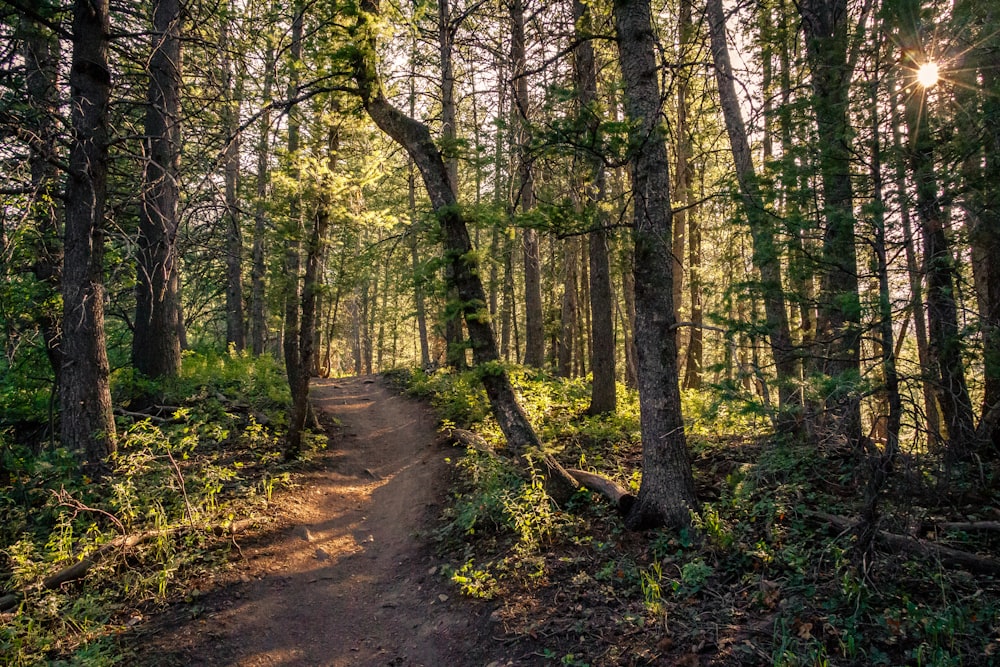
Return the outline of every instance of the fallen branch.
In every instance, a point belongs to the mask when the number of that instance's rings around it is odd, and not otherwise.
[[[1000,532],[1000,522],[994,521],[969,521],[967,522],[942,522],[933,524],[936,529],[941,530],[976,531]]]
[[[156,529],[125,536],[120,536],[105,544],[89,555],[63,568],[43,580],[37,587],[42,590],[54,590],[64,585],[84,578],[91,568],[113,552],[136,547],[154,538],[178,533],[184,525],[169,529]],[[237,534],[256,523],[258,519],[247,519],[213,527],[212,532],[217,536]],[[25,595],[26,591],[18,591],[0,597],[0,612],[8,611],[16,607]]]
[[[115,415],[130,417],[139,421],[148,420],[154,423],[161,424],[169,422],[170,419],[142,412],[131,411],[117,406],[114,410]]]
[[[877,531],[875,535],[876,542],[892,550],[935,558],[945,565],[959,567],[978,574],[996,575],[1000,574],[1000,562],[995,560],[937,544],[926,540],[890,533],[886,531]],[[811,512],[812,516],[842,531],[850,531],[856,527],[856,522],[847,518],[822,512]]]

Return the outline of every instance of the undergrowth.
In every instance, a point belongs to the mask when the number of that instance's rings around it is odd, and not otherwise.
[[[187,578],[216,565],[232,543],[230,535],[233,524],[265,514],[274,489],[290,483],[291,466],[282,463],[279,443],[289,399],[282,371],[270,357],[253,358],[247,355],[185,352],[181,377],[158,385],[123,371],[113,377],[113,390],[118,406],[137,395],[157,395],[156,405],[145,407],[147,416],[126,408],[118,418],[118,449],[107,477],[95,481],[82,474],[74,454],[45,441],[17,442],[8,436],[2,443],[4,479],[0,479],[0,581],[3,591],[20,595],[15,608],[0,616],[0,663],[7,665],[104,665],[129,663],[115,639],[145,609],[155,608],[177,590]],[[91,568],[85,580],[48,590],[40,584],[46,577],[124,537],[140,538],[141,543],[130,549],[112,549]],[[312,436],[310,451],[325,445],[323,436]]]
[[[701,506],[690,530],[630,533],[605,502],[581,490],[566,507],[558,507],[543,493],[538,478],[503,457],[472,450],[454,457],[455,487],[437,532],[440,550],[451,565],[443,572],[463,594],[495,607],[492,616],[512,644],[525,647],[521,664],[564,665],[988,665],[1000,662],[1000,596],[996,580],[945,567],[929,558],[879,552],[861,563],[853,555],[853,534],[832,530],[817,514],[857,515],[864,482],[854,461],[803,441],[775,436],[755,405],[744,410],[729,394],[687,391],[683,399],[687,433]],[[641,477],[637,397],[620,386],[618,414],[604,417],[585,416],[589,389],[584,382],[513,370],[512,380],[545,444],[564,464],[593,469],[637,490]],[[503,442],[473,373],[402,371],[395,378],[435,405],[444,425],[472,428],[498,447]],[[935,489],[896,480],[883,502],[887,527],[926,519]],[[997,497],[990,495],[974,507],[951,507],[953,517],[997,515]],[[983,536],[950,535],[969,551],[995,552],[997,545]]]

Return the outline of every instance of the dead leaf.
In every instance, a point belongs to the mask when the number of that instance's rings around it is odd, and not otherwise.
[[[797,636],[802,639],[806,639],[807,640],[812,638],[811,632],[813,625],[811,622],[799,622],[796,629]]]
[[[761,600],[765,607],[771,609],[775,608],[780,601],[781,597],[781,590],[780,585],[776,582],[762,579],[760,583],[761,595]]]

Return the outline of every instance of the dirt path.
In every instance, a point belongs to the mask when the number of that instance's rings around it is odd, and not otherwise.
[[[342,421],[322,469],[308,475],[300,491],[279,501],[284,517],[276,531],[242,547],[243,560],[233,582],[193,599],[193,607],[176,611],[196,618],[156,633],[150,644],[149,664],[228,665],[244,667],[268,665],[381,666],[483,666],[491,662],[485,650],[492,641],[480,635],[485,611],[453,599],[434,569],[438,566],[424,538],[445,491],[446,457],[452,454],[439,444],[433,415],[423,404],[401,396],[380,379],[372,377],[317,381],[313,388],[314,405]]]

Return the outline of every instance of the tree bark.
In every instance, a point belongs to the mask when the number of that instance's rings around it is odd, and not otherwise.
[[[852,149],[850,143],[852,132],[848,116],[851,67],[847,60],[849,14],[846,0],[803,0],[798,3],[806,39],[806,57],[810,67],[813,95],[812,104],[816,122],[820,174],[822,178],[822,204],[824,221],[822,256],[823,267],[816,339],[823,355],[824,374],[837,380],[837,388],[826,397],[828,433],[842,436],[853,447],[861,441],[860,399],[856,385],[860,378],[860,313],[851,175]]]
[[[112,411],[104,325],[104,287],[103,280],[104,226],[108,157],[108,107],[111,89],[111,75],[108,67],[109,9],[107,0],[75,0],[73,14],[73,52],[70,72],[72,133],[67,190],[66,224],[64,242],[65,254],[63,278],[64,326],[62,378],[60,386],[61,438],[63,446],[74,451],[82,450],[87,468],[97,473],[105,472],[103,461],[116,449],[116,434]]]
[[[46,353],[52,368],[55,388],[59,386],[62,362],[61,339],[61,319],[56,307],[48,304],[58,304],[62,271],[63,249],[60,237],[56,166],[58,127],[58,71],[60,51],[59,41],[54,34],[32,19],[22,18],[18,29],[23,39],[23,55],[25,66],[25,83],[30,109],[27,129],[35,138],[29,142],[29,165],[32,193],[32,215],[37,228],[37,241],[34,246],[35,260],[31,268],[35,277],[46,291],[36,319],[44,339]]]
[[[885,401],[889,410],[885,416],[885,436],[882,450],[873,447],[869,454],[869,471],[861,513],[862,522],[858,534],[857,553],[868,555],[873,544],[878,522],[878,499],[893,471],[899,451],[899,434],[902,418],[902,407],[899,376],[897,372],[885,220],[881,154],[882,150],[880,129],[881,123],[878,90],[879,80],[877,76],[869,83],[871,94],[871,173],[873,188],[873,222],[875,234],[874,250],[876,256],[879,291],[878,323],[883,371]]]
[[[320,186],[322,193],[315,213],[306,253],[306,264],[303,278],[298,368],[295,374],[295,383],[291,388],[293,406],[289,419],[288,439],[285,455],[285,459],[293,459],[301,455],[302,434],[309,410],[308,398],[311,371],[318,350],[314,344],[317,325],[317,310],[321,285],[321,275],[327,234],[332,214],[332,197],[329,184],[321,182]],[[334,124],[329,127],[327,168],[332,175],[335,171],[340,138],[338,126]]]
[[[579,43],[575,50],[575,60],[579,109],[586,131],[580,156],[581,161],[587,166],[589,182],[585,188],[585,208],[593,217],[593,229],[588,235],[588,246],[591,354],[590,365],[593,376],[589,414],[613,413],[616,409],[615,344],[613,313],[613,297],[606,229],[608,221],[602,205],[606,197],[606,174],[603,161],[598,149],[600,138],[601,112],[597,95],[597,68],[593,46],[589,38],[593,29],[589,6],[582,0],[574,0],[573,4],[576,33]]]
[[[260,129],[257,151],[256,197],[254,215],[254,226],[252,243],[251,296],[250,314],[251,348],[254,355],[262,355],[266,349],[267,331],[265,282],[267,273],[265,259],[266,206],[270,173],[269,164],[271,124],[270,106],[266,106],[262,112],[259,123]],[[273,45],[269,40],[264,62],[262,98],[267,101],[271,96],[274,83],[275,54]]]
[[[534,207],[534,185],[530,154],[529,99],[526,61],[523,0],[512,0],[510,7],[511,29],[511,56],[516,114],[515,120],[518,131],[518,190],[515,204],[519,201],[522,212],[530,212]],[[525,342],[524,365],[540,368],[544,365],[544,317],[541,290],[541,264],[539,238],[536,230],[526,227],[522,232],[522,253],[524,268]]]
[[[288,204],[287,246],[284,261],[286,275],[283,280],[284,304],[284,325],[283,354],[289,386],[295,386],[298,380],[295,376],[300,356],[299,349],[299,292],[301,261],[300,240],[302,233],[301,202],[299,192],[293,192]],[[303,21],[304,8],[301,0],[296,0],[293,11],[291,44],[289,53],[291,73],[287,87],[287,98],[292,99],[298,95],[300,63],[302,55]],[[297,189],[299,179],[298,157],[300,126],[299,110],[293,106],[288,110],[287,150],[290,162],[290,173]]]
[[[579,304],[579,298],[577,290],[578,272],[578,255],[576,237],[570,237],[564,241],[563,281],[563,293],[561,307],[561,316],[560,331],[557,348],[557,371],[559,376],[567,378],[572,376],[574,343],[577,327]]]
[[[222,64],[224,109],[222,115],[228,139],[223,156],[225,183],[226,259],[226,343],[241,352],[246,346],[242,280],[242,265],[243,245],[240,210],[237,191],[240,167],[240,149],[241,143],[239,114],[241,79],[235,71],[229,37],[230,19],[224,16],[221,29],[220,48],[223,60]]]
[[[179,328],[182,324],[177,246],[181,136],[181,9],[179,0],[155,0],[152,12],[152,51],[149,62],[149,84],[145,125],[147,159],[144,166],[142,198],[137,245],[136,310],[132,351],[134,368],[149,378],[173,377],[179,374],[181,366]]]
[[[907,201],[907,189],[905,159],[903,145],[903,139],[900,127],[902,120],[894,114],[892,124],[893,146],[896,153],[895,184],[896,196],[899,202],[900,218],[910,291],[911,306],[914,322],[914,328],[919,364],[924,376],[919,379],[923,400],[927,442],[929,449],[934,449],[935,445],[941,438],[940,417],[932,379],[926,375],[931,368],[922,283],[922,273],[919,268],[914,241],[910,213],[910,207]],[[897,99],[894,106],[899,107]]]
[[[975,430],[971,400],[966,383],[962,355],[962,339],[958,324],[958,313],[954,293],[957,271],[945,233],[945,217],[938,198],[936,178],[933,165],[933,143],[926,129],[927,117],[922,113],[923,95],[915,93],[906,102],[906,124],[909,137],[908,158],[916,192],[916,210],[920,225],[924,254],[924,270],[927,282],[928,332],[930,371],[936,383],[937,397],[948,433],[948,452],[951,457],[962,458],[969,454],[973,446]]]
[[[649,0],[615,0],[613,12],[624,85],[626,114],[629,121],[630,164],[632,169],[634,262],[636,317],[635,340],[638,357],[638,381],[643,459],[643,472],[639,495],[626,520],[629,527],[682,526],[690,524],[690,514],[697,506],[691,469],[687,454],[678,383],[676,335],[672,290],[671,217],[669,165],[661,121],[660,94],[658,89],[654,39]]]
[[[448,0],[438,0],[439,53],[440,57],[442,117],[442,140],[448,181],[453,192],[458,196],[458,164],[456,140],[456,106],[454,94],[453,55],[453,38]],[[446,307],[445,316],[446,360],[448,365],[460,370],[466,368],[466,353],[460,313],[455,309]],[[459,298],[453,287],[448,288],[448,302],[454,304]],[[444,271],[446,283],[451,284],[448,274],[452,269],[446,264]]]

